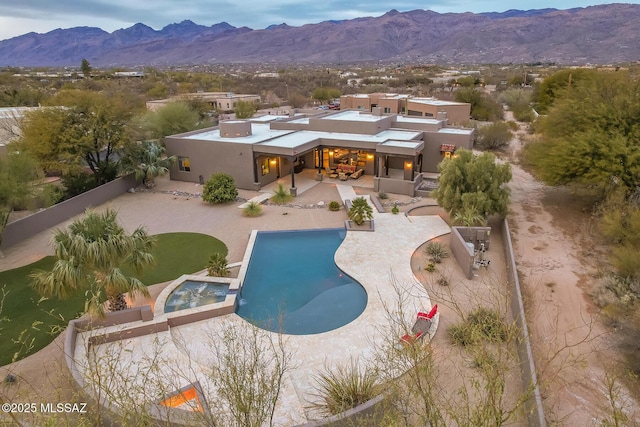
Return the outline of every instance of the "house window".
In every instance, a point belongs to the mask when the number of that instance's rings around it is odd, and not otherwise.
[[[270,172],[270,163],[269,158],[268,158],[261,160],[261,170],[262,176],[268,175]]]
[[[178,160],[178,167],[180,171],[186,172],[190,172],[191,170],[190,165],[190,161],[189,157],[179,157]]]
[[[384,113],[391,113],[391,108],[389,107],[384,107]]]

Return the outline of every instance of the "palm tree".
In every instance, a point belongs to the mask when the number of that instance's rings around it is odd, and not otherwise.
[[[369,220],[373,219],[373,212],[372,207],[368,204],[367,200],[362,197],[352,199],[352,205],[348,213],[349,218],[357,225],[363,224],[365,220]]]
[[[127,277],[123,271],[122,267],[130,267],[138,273],[146,266],[152,264],[154,260],[151,250],[155,244],[155,239],[147,234],[143,227],[139,227],[128,235],[116,220],[116,211],[108,209],[103,214],[88,210],[85,216],[73,222],[66,230],[58,229],[55,233],[53,240],[55,255],[57,259],[51,271],[38,270],[31,274],[33,286],[43,296],[65,298],[82,291],[88,296],[85,306],[86,311],[94,315],[104,315],[104,300],[108,301],[109,310],[114,311],[128,308],[124,297],[125,293],[148,295],[149,293],[145,285],[135,277]]]
[[[166,148],[162,145],[153,141],[146,141],[139,144],[133,144],[128,146],[122,159],[122,170],[126,173],[134,173],[137,180],[141,179],[143,184],[147,187],[153,187],[153,178],[166,174],[169,170],[168,168],[176,163],[177,159],[175,156],[166,157]]]
[[[459,225],[463,225],[469,228],[473,226],[480,225],[485,225],[487,219],[480,213],[478,208],[474,205],[465,205],[462,209],[458,211],[454,214],[453,219],[454,223]]]

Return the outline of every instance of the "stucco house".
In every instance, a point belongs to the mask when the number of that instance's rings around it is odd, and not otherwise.
[[[354,94],[341,96],[340,100],[342,109],[353,109],[361,111],[373,111],[374,108],[381,107],[384,114],[401,114],[411,116],[434,118],[438,116],[438,113],[447,113],[448,124],[464,124],[469,122],[471,105],[467,103],[440,100],[432,97],[415,97],[406,94],[384,93],[373,93],[371,94]]]
[[[239,101],[249,102],[258,105],[261,103],[261,98],[259,95],[247,94],[236,94],[232,92],[198,92],[196,93],[186,93],[171,98],[158,100],[149,101],[145,104],[148,110],[155,111],[161,108],[171,102],[189,100],[194,99],[202,101],[206,103],[213,109],[221,111],[231,111],[235,109]]]
[[[436,172],[439,162],[459,148],[472,148],[474,129],[448,127],[446,113],[439,113],[435,119],[384,113],[379,106],[371,112],[353,110],[329,111],[311,116],[304,115],[278,116],[269,115],[249,120],[224,120],[216,127],[170,136],[165,139],[168,154],[178,157],[178,164],[170,169],[170,179],[203,183],[213,173],[223,172],[232,175],[239,188],[257,190],[281,177],[290,174],[292,194],[296,193],[295,174],[303,169],[315,169],[319,180],[342,172],[373,176],[375,191],[413,195],[422,180],[423,172]]]

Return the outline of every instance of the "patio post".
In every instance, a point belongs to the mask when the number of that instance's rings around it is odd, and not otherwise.
[[[291,188],[290,191],[291,195],[295,197],[297,194],[297,190],[295,186],[295,169],[294,171],[295,166],[294,165],[295,157],[289,157],[290,163],[291,184]]]

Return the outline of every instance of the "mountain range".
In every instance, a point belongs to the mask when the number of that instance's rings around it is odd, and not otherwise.
[[[156,30],[141,23],[109,33],[93,26],[54,30],[44,34],[30,33],[0,41],[0,66],[79,66],[83,57],[97,67],[193,65],[236,63],[274,63],[326,64],[368,62],[399,62],[449,64],[502,64],[539,62],[565,64],[607,64],[640,61],[640,5],[624,4],[612,4],[565,10],[547,9],[522,11],[513,9],[502,13],[439,13],[421,9],[401,13],[393,9],[382,16],[323,22],[295,27],[283,23],[258,30],[245,27],[238,28],[224,22],[204,27],[188,20]]]

